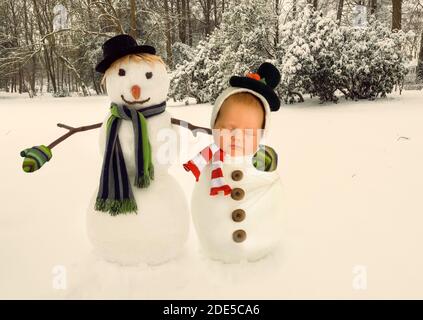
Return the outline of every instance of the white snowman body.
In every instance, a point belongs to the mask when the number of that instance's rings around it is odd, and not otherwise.
[[[227,153],[223,162],[223,173],[225,181],[233,190],[233,194],[224,196],[223,192],[211,197],[210,193],[211,167],[210,162],[202,171],[199,179],[194,186],[191,202],[191,212],[195,229],[205,254],[213,259],[229,263],[244,261],[256,261],[271,253],[277,247],[281,240],[283,225],[283,189],[278,171],[262,171],[255,168],[252,161],[253,155],[240,156],[232,157]],[[262,135],[261,143],[265,144],[271,121],[271,111],[268,101],[260,94],[248,88],[228,87],[217,98],[213,107],[210,124],[211,128],[213,128],[221,106],[226,98],[233,94],[247,92],[256,96],[262,103],[265,113],[265,125]],[[244,197],[239,197],[234,194],[235,190],[241,191]]]
[[[187,240],[189,229],[189,211],[182,188],[175,179],[167,172],[174,159],[171,152],[167,154],[163,136],[159,133],[172,130],[170,114],[165,110],[163,113],[147,118],[148,135],[152,150],[152,158],[154,166],[154,178],[148,188],[138,188],[134,186],[135,172],[135,162],[134,133],[131,121],[121,121],[118,133],[131,187],[138,207],[137,214],[132,213],[113,216],[108,213],[95,210],[95,202],[99,188],[94,191],[87,213],[87,231],[96,253],[109,261],[125,264],[135,264],[139,263],[158,264],[165,262],[177,256],[183,248]],[[169,84],[169,79],[165,66],[160,62],[128,61],[118,67],[126,71],[124,76],[119,75],[117,70],[106,74],[106,84],[108,95],[111,101],[117,104],[125,104],[129,107],[140,109],[158,104],[166,100]],[[110,111],[106,116],[100,131],[100,154],[104,155],[106,140],[107,120],[110,115]],[[137,85],[140,89],[140,96],[135,99],[132,95],[132,87]],[[127,101],[149,100],[141,104],[128,105],[123,99]],[[147,78],[146,73],[151,73],[151,77]]]
[[[210,196],[210,182],[211,166],[207,165],[203,170],[192,194],[191,208],[194,225],[203,250],[210,258],[230,263],[242,261],[255,261],[264,257],[274,250],[279,244],[282,232],[282,208],[283,200],[282,185],[277,171],[267,172],[257,170],[253,165],[250,157],[234,157],[226,156],[223,166],[223,173],[226,181],[233,190],[241,189],[244,195],[240,200],[237,196],[219,194],[214,196]],[[237,235],[240,231],[245,235],[245,239],[236,240]],[[238,177],[235,181],[231,175],[238,172]],[[238,215],[241,209],[241,216]]]

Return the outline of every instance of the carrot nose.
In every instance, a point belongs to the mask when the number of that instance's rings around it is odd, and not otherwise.
[[[132,95],[136,101],[137,100],[138,100],[140,96],[141,92],[141,88],[137,85],[133,85],[135,86],[132,86],[131,91]]]

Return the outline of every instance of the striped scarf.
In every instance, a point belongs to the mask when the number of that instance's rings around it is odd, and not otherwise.
[[[152,154],[151,145],[148,137],[147,124],[146,118],[164,112],[167,104],[163,102],[160,104],[138,110],[124,106],[120,106],[113,103],[110,108],[111,114],[107,121],[107,132],[106,145],[101,174],[99,189],[95,205],[95,210],[99,211],[108,212],[113,216],[124,213],[134,212],[137,213],[137,204],[132,191],[118,134],[120,124],[122,120],[128,120],[132,121],[134,133],[135,151],[135,162],[136,172],[134,185],[139,188],[146,188],[154,178],[154,167],[152,161]]]
[[[213,143],[198,153],[194,158],[183,164],[184,169],[193,173],[198,182],[201,172],[212,159],[211,170],[211,182],[210,195],[217,195],[221,190],[226,195],[230,194],[232,190],[230,186],[225,182],[223,175],[223,170],[224,152],[214,143]]]
[[[198,153],[194,158],[183,164],[184,170],[192,172],[196,179],[196,181],[199,181],[199,177],[202,171],[212,158],[213,160],[211,166],[212,167],[211,176],[211,182],[210,195],[217,195],[219,191],[223,191],[225,196],[231,193],[232,189],[225,181],[223,175],[223,170],[224,152],[214,143]],[[253,165],[258,171],[271,172],[277,170],[278,160],[278,156],[275,150],[269,146],[263,145],[261,144],[256,152],[251,159]]]

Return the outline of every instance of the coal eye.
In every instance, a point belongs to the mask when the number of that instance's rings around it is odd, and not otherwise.
[[[125,76],[126,73],[124,69],[119,69],[118,75],[121,76]]]
[[[152,72],[146,72],[146,74],[145,74],[147,79],[151,79],[153,75]]]

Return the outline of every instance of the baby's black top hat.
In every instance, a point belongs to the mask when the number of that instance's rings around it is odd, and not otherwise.
[[[130,36],[131,35],[122,34],[113,37],[108,40],[102,45],[103,53],[103,60],[98,63],[95,69],[97,72],[104,73],[109,68],[112,63],[120,58],[125,56],[129,54],[146,53],[152,54],[156,54],[156,51],[154,47],[147,45],[138,45],[135,39]]]
[[[248,73],[245,77],[237,76],[232,76],[229,81],[230,85],[233,87],[239,87],[249,89],[254,91],[258,93],[264,97],[268,101],[269,105],[271,111],[277,111],[280,107],[280,100],[274,90],[279,83],[280,83],[281,77],[280,73],[276,67],[270,63],[266,62],[261,64],[259,68],[256,73]]]

